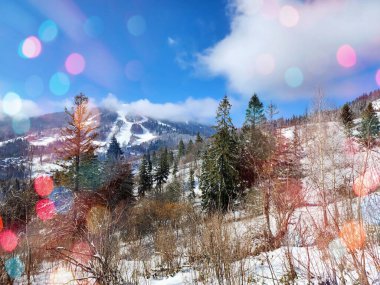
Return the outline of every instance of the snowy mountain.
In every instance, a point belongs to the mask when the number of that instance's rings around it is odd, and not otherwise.
[[[178,122],[163,120],[157,120],[144,116],[125,114],[121,111],[117,112],[113,112],[103,109],[96,109],[92,111],[93,115],[91,122],[99,128],[97,130],[99,135],[96,142],[100,146],[98,151],[100,155],[105,152],[112,137],[114,135],[127,156],[131,156],[140,154],[148,150],[156,150],[163,146],[173,147],[177,145],[180,138],[186,141],[194,137],[199,132],[201,136],[208,137],[213,134],[213,129],[209,126],[193,122]],[[0,170],[13,164],[16,168],[22,164],[28,156],[32,156],[34,168],[38,168],[43,164],[48,164],[52,162],[56,159],[54,150],[61,143],[60,131],[67,123],[67,115],[63,112],[59,112],[36,117],[30,119],[30,128],[26,133],[18,134],[16,129],[10,118],[6,118],[0,122]]]

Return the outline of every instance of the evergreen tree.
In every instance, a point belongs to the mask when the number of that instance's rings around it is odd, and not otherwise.
[[[199,132],[197,132],[195,143],[197,144],[201,144],[203,141],[202,137],[201,137]]]
[[[150,191],[152,188],[152,181],[151,172],[150,168],[151,168],[150,164],[150,159],[148,154],[147,154],[143,156],[139,169],[138,192],[140,197],[146,196],[145,195],[145,193]]]
[[[217,121],[216,132],[213,136],[211,145],[207,149],[203,158],[201,178],[200,181],[200,187],[202,191],[202,201],[203,207],[209,210],[220,210],[224,211],[228,210],[236,199],[239,191],[239,184],[237,167],[238,159],[238,144],[235,127],[233,125],[230,115],[231,105],[226,95],[219,105],[216,118]]]
[[[263,105],[255,93],[250,100],[246,112],[246,116],[242,131],[240,138],[241,146],[239,156],[240,157],[239,170],[240,179],[244,187],[250,187],[255,184],[263,171],[266,160],[270,157],[271,152],[274,147],[274,128],[272,124],[269,132],[264,133],[261,128],[262,124],[265,120]],[[273,117],[277,112],[275,105],[271,103],[268,111],[270,123],[273,121]]]
[[[158,163],[159,159],[158,159],[156,151],[153,151],[151,158],[152,168],[152,169],[156,167]]]
[[[93,115],[88,109],[88,97],[81,93],[74,98],[74,106],[70,112],[66,107],[65,112],[69,118],[68,125],[61,130],[61,137],[64,138],[62,145],[59,149],[56,149],[58,156],[67,161],[71,162],[69,167],[67,164],[61,165],[67,170],[71,172],[70,176],[74,177],[74,191],[78,191],[80,187],[80,170],[83,160],[93,155],[97,147],[94,143],[94,141],[98,135],[96,131],[97,127],[93,124],[91,119]]]
[[[263,123],[265,120],[264,107],[262,102],[261,102],[256,94],[254,94],[251,98],[249,102],[248,107],[246,111],[246,116],[245,123],[252,126],[256,127]]]
[[[190,198],[194,199],[195,197],[194,188],[195,190],[195,186],[194,169],[192,165],[191,166],[189,172],[189,182],[188,182],[190,193]]]
[[[374,145],[375,141],[378,137],[379,135],[380,125],[379,120],[373,108],[372,103],[369,103],[367,107],[364,111],[362,115],[362,119],[360,128],[359,129],[359,139],[362,144],[367,147],[370,148]]]
[[[175,178],[176,176],[176,175],[178,172],[178,159],[175,159],[174,162],[172,172],[172,174]]]
[[[133,192],[134,181],[134,177],[132,172],[131,165],[127,162],[122,160],[117,163],[117,167],[114,167],[112,175],[105,185],[103,187],[103,192],[105,193],[106,199],[108,203],[111,208],[115,207],[118,203],[122,202],[130,203],[134,201],[135,199]]]
[[[150,189],[152,188],[153,184],[153,163],[151,159],[150,153],[148,150],[146,157],[148,164],[148,172],[150,179],[150,185],[151,185]]]
[[[166,147],[161,153],[159,161],[157,166],[155,170],[154,179],[156,183],[157,189],[162,192],[162,187],[165,182],[166,184],[167,179],[169,175],[169,170],[168,155],[168,151]]]
[[[172,166],[174,162],[175,158],[174,159],[174,154],[172,150],[171,149],[168,153],[168,160],[169,166]]]
[[[345,104],[344,104],[341,110],[340,116],[342,123],[344,127],[345,133],[348,138],[352,137],[352,133],[354,126],[354,116],[349,105],[347,103]]]
[[[178,145],[178,157],[180,158],[184,156],[186,151],[185,149],[185,145],[182,139],[183,138],[181,138]]]
[[[78,179],[82,189],[97,190],[101,185],[103,181],[104,177],[102,177],[101,173],[104,172],[103,165],[95,154],[91,153],[82,158],[80,169],[79,167]]]
[[[203,144],[203,140],[202,137],[201,137],[199,132],[198,131],[196,138],[194,147],[195,149],[196,160],[197,159],[201,156]]]
[[[191,154],[191,153],[193,150],[194,144],[192,140],[190,139],[188,144],[187,147],[187,154]]]
[[[110,144],[107,150],[107,159],[112,161],[119,160],[123,154],[123,153],[119,144],[114,135],[111,140]]]
[[[274,118],[279,112],[276,105],[271,102],[270,103],[267,107],[266,112],[268,116],[268,129],[270,133],[273,136],[275,134],[276,126],[276,122],[274,119]]]

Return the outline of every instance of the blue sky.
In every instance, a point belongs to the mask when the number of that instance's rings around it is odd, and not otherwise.
[[[376,27],[376,12],[380,12],[379,1],[357,1],[337,7],[322,1],[309,2],[285,0],[161,0],[96,1],[48,0],[2,0],[0,4],[0,97],[3,102],[3,113],[7,114],[4,101],[9,99],[8,92],[15,92],[22,100],[20,111],[29,116],[62,109],[81,90],[94,100],[95,104],[115,107],[126,104],[128,110],[152,112],[158,118],[179,119],[182,113],[184,120],[212,121],[217,102],[225,94],[229,95],[233,104],[233,117],[237,125],[241,124],[246,104],[252,92],[257,92],[264,102],[274,101],[284,116],[303,113],[317,88],[322,87],[332,102],[338,104],[378,87],[375,77],[380,65],[380,33]],[[365,19],[364,23],[355,25],[353,11],[360,11]],[[78,55],[85,63],[78,67]],[[330,36],[337,28],[340,32],[335,37]],[[367,29],[367,36],[362,36],[363,27]],[[71,62],[67,63],[69,56],[74,54]],[[355,59],[349,58],[353,49]],[[341,50],[342,55],[340,63],[338,54]],[[338,17],[329,11],[342,14]],[[311,40],[315,41],[314,46],[309,45]]]

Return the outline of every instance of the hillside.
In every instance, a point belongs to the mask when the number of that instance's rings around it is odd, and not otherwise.
[[[156,120],[151,118],[135,115],[130,115],[119,112],[111,112],[104,109],[94,109],[91,124],[97,127],[98,136],[95,143],[99,146],[98,153],[100,157],[104,154],[112,137],[115,136],[121,147],[125,155],[132,157],[138,156],[148,151],[156,151],[164,146],[171,148],[176,146],[181,138],[187,142],[190,138],[194,139],[197,133],[204,137],[209,137],[214,133],[213,129],[208,125],[204,125],[194,122],[176,122],[164,120]],[[55,154],[55,149],[60,147],[62,139],[60,132],[63,127],[67,125],[67,115],[63,112],[58,113],[48,114],[38,117],[34,117],[30,119],[30,128],[26,133],[20,134],[15,133],[12,126],[12,121],[8,118],[0,121],[0,167],[1,173],[0,178],[13,176],[18,177],[22,171],[18,169],[22,164],[26,164],[28,159],[33,160],[34,175],[56,169],[53,161],[57,158]]]

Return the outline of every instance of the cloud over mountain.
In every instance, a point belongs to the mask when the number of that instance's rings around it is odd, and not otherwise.
[[[305,96],[320,86],[331,92],[349,92],[348,84],[357,83],[360,87],[364,83],[376,88],[375,71],[380,68],[380,31],[378,22],[380,13],[380,1],[374,0],[359,0],[305,1],[285,0],[281,1],[271,0],[231,0],[230,5],[230,33],[223,39],[198,55],[198,67],[209,75],[226,77],[231,89],[244,95],[251,95],[253,91],[266,92],[276,98],[283,100]],[[373,74],[368,71],[368,67],[373,70]]]
[[[147,116],[156,119],[169,120],[181,122],[188,121],[203,122],[209,122],[215,117],[215,113],[218,105],[218,101],[214,99],[210,98],[195,99],[190,97],[182,102],[170,103],[172,102],[164,103],[153,103],[146,99],[142,99],[131,102],[121,102],[114,94],[108,94],[108,96],[101,101],[101,106],[113,111],[121,111],[127,113]]]

